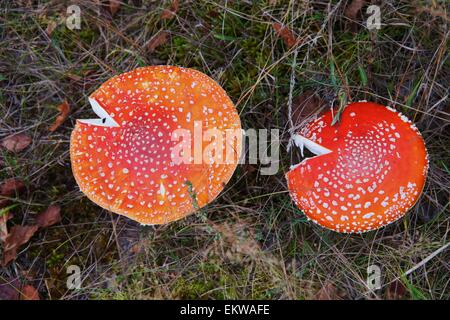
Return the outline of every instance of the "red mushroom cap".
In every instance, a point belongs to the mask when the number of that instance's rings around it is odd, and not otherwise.
[[[151,66],[137,69],[117,76],[104,83],[88,98],[99,119],[78,120],[72,134],[70,151],[73,174],[81,190],[94,202],[106,209],[125,216],[144,224],[161,224],[179,219],[210,203],[220,192],[231,177],[237,165],[241,150],[241,140],[236,140],[231,161],[225,162],[177,163],[174,159],[173,148],[180,142],[173,138],[173,134],[176,130],[185,129],[194,136],[194,126],[201,124],[203,132],[213,128],[224,132],[228,130],[241,130],[240,120],[234,105],[225,92],[214,80],[196,70],[170,66]]]
[[[307,124],[295,138],[295,143],[302,149],[304,145],[319,156],[306,159],[289,171],[286,175],[291,196],[298,207],[313,221],[326,228],[339,232],[349,233],[370,231],[386,225],[400,218],[416,203],[423,189],[428,169],[428,159],[424,142],[418,130],[405,116],[398,113],[393,109],[373,103],[359,102],[348,105],[344,110],[338,123],[332,127],[333,114],[331,110]]]

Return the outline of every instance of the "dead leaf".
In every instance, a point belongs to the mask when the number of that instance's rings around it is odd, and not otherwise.
[[[4,242],[5,241],[8,234],[7,226],[7,222],[13,217],[13,214],[9,212],[8,212],[1,215],[0,216],[0,242]]]
[[[20,300],[40,300],[40,298],[38,292],[33,286],[29,285],[25,285],[22,287]]]
[[[5,207],[9,202],[9,199],[2,199],[2,197],[10,197],[14,195],[19,193],[25,189],[25,184],[20,180],[13,178],[4,181],[0,186],[0,209]]]
[[[114,16],[116,12],[120,9],[121,3],[122,5],[121,1],[117,0],[109,0],[109,5],[108,7],[110,12],[112,16]]]
[[[0,283],[0,300],[19,300],[20,294],[20,282],[16,279],[12,280],[8,280],[8,281],[4,283]]]
[[[164,9],[160,17],[163,20],[169,20],[175,17],[176,14],[179,8],[179,1],[177,0],[173,0],[170,7],[168,9]]]
[[[29,226],[24,226],[16,225],[11,228],[10,232],[7,237],[4,244],[3,258],[2,265],[5,266],[16,258],[18,248],[22,245],[28,242],[33,235],[38,230],[39,226],[35,225]]]
[[[155,49],[161,45],[165,44],[167,42],[169,33],[166,31],[160,31],[160,32],[156,34],[153,38],[151,38],[147,45],[147,46],[149,53],[152,53]]]
[[[320,109],[323,104],[323,100],[318,97],[313,91],[308,90],[293,98],[292,103],[292,113],[291,115],[294,126],[300,125],[303,121],[314,115],[318,113]]]
[[[2,184],[0,186],[0,196],[2,196],[9,197],[17,193],[19,193],[25,189],[25,185],[21,180],[14,178],[9,178],[11,179],[4,180]]]
[[[365,5],[366,1],[364,0],[352,0],[352,1],[347,7],[344,12],[344,15],[348,18],[352,20],[354,20],[356,19],[358,14],[361,10],[364,5]]]
[[[40,300],[38,292],[33,286],[26,284],[22,285],[18,279],[13,279],[5,282],[0,283],[0,300]]]
[[[60,206],[56,205],[50,205],[46,210],[39,214],[36,218],[36,224],[41,228],[43,228],[48,227],[57,223],[61,221],[61,217],[60,213],[61,209]]]
[[[386,299],[389,300],[401,300],[406,295],[407,291],[407,290],[403,283],[399,280],[395,280],[394,282],[390,283],[386,293]]]
[[[46,30],[45,30],[48,36],[50,37],[57,26],[57,22],[52,20],[53,21],[50,21],[47,25]]]
[[[60,112],[60,113],[56,118],[54,123],[49,129],[49,131],[54,132],[65,120],[70,112],[70,107],[66,99],[64,102],[57,106],[57,108]]]
[[[287,27],[279,23],[274,22],[272,25],[278,37],[282,38],[288,48],[291,48],[296,45],[299,41],[298,37],[294,34],[292,30],[291,30]]]
[[[143,247],[143,244],[140,242],[138,242],[132,246],[131,247],[129,250],[131,254],[137,254],[142,251]]]
[[[327,280],[324,284],[322,288],[317,292],[314,298],[316,300],[341,300],[342,298],[339,294],[337,289],[336,288],[333,283]]]
[[[22,133],[18,134],[16,134],[5,137],[2,141],[2,146],[7,149],[7,150],[12,152],[16,152],[16,153],[21,151],[28,147],[32,141],[32,138],[26,134]]]

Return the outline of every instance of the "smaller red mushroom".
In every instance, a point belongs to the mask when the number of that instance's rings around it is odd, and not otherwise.
[[[428,167],[428,158],[424,142],[417,128],[403,115],[391,108],[368,102],[359,102],[348,105],[341,115],[339,124],[332,125],[333,114],[331,110],[306,125],[294,138],[294,142],[302,151],[304,146],[316,155],[294,166],[286,175],[291,196],[298,207],[313,221],[326,228],[339,232],[349,233],[370,231],[381,227],[400,219],[417,202],[425,184]]]

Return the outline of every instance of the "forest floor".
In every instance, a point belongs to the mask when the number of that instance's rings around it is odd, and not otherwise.
[[[148,299],[161,298],[226,299],[449,299],[449,168],[450,125],[448,92],[450,80],[448,3],[444,1],[379,1],[381,28],[372,30],[367,29],[369,1],[161,1],[43,1],[24,0],[0,2],[0,140],[19,134],[18,145],[0,147],[0,184],[15,183],[11,191],[2,194],[0,205],[0,250],[13,256],[0,268],[0,298],[6,284],[21,286],[45,299]],[[221,84],[236,105],[244,128],[279,129],[281,134],[280,167],[276,175],[261,175],[261,164],[239,165],[232,179],[218,198],[199,212],[179,221],[162,226],[144,227],[128,219],[103,210],[80,192],[72,174],[69,155],[69,140],[76,119],[93,116],[86,97],[113,75],[139,67],[158,64],[178,65],[200,70]],[[368,100],[391,106],[409,117],[422,133],[428,149],[430,164],[426,186],[420,200],[405,217],[385,228],[362,234],[339,234],[310,223],[290,199],[284,175],[298,155],[286,148],[293,126],[298,127],[314,113],[357,100]],[[81,29],[68,29],[67,8],[71,3],[80,7]],[[67,288],[68,267],[74,265],[80,267],[82,282],[81,289]],[[381,269],[381,288],[374,291],[367,286],[368,268],[374,265]],[[5,238],[21,225],[24,234],[15,241],[13,251],[5,245]],[[47,211],[46,219],[36,218]]]

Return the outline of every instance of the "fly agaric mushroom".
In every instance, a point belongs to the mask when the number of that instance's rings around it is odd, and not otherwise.
[[[416,203],[423,189],[428,169],[428,159],[424,142],[418,130],[405,116],[388,107],[368,102],[357,102],[347,106],[342,113],[338,124],[332,126],[333,112],[331,110],[307,124],[294,138],[294,142],[301,150],[305,147],[317,155],[306,159],[294,166],[286,175],[291,196],[298,207],[313,221],[326,228],[339,232],[350,233],[370,231],[381,227],[400,219]]]
[[[238,139],[232,149],[233,156],[229,162],[174,162],[173,148],[179,143],[172,135],[178,130],[185,130],[189,133],[200,125],[204,130],[213,128],[221,131],[230,130],[241,131],[240,119],[234,105],[223,89],[213,80],[201,72],[192,69],[169,66],[151,66],[134,70],[117,76],[105,82],[88,98],[93,110],[100,118],[94,119],[78,120],[72,134],[70,151],[73,174],[80,188],[88,198],[103,208],[128,217],[143,224],[161,224],[180,219],[211,202],[220,192],[231,177],[237,165],[241,150],[241,140]],[[189,146],[199,141],[187,141]]]

